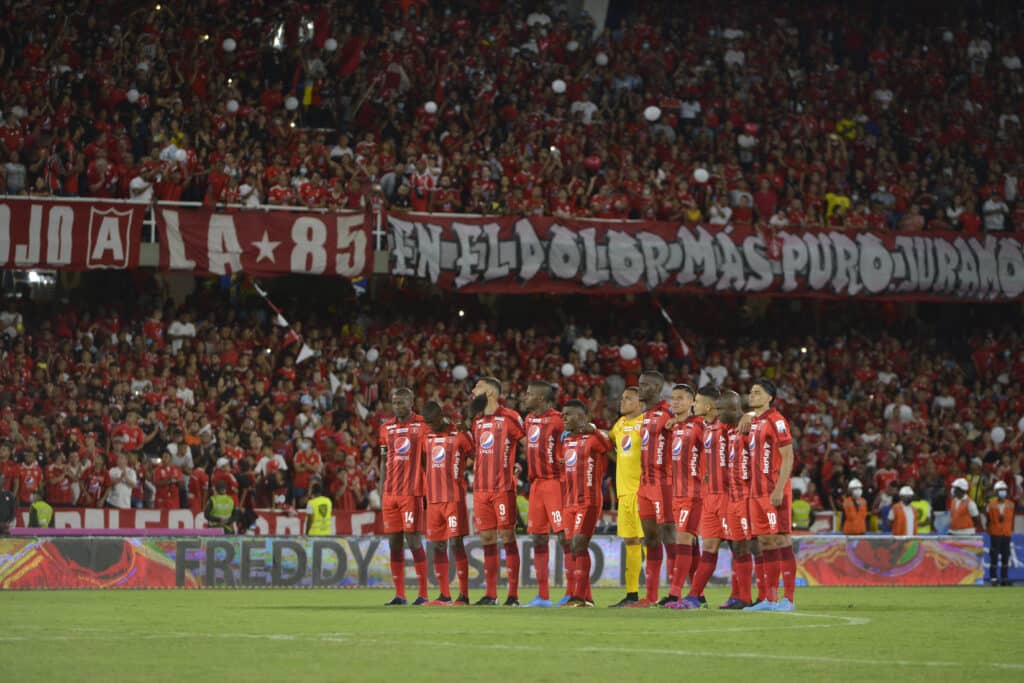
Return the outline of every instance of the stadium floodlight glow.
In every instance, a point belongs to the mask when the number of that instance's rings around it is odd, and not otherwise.
[[[805,347],[801,347],[801,352],[802,354],[806,354],[807,352],[807,348]]]
[[[464,317],[465,313],[463,309],[459,309],[458,314],[459,318]]]
[[[30,284],[40,284],[43,280],[42,276],[38,272],[30,270],[27,274],[27,279]]]
[[[157,11],[161,11],[162,7],[161,4],[156,4],[155,9]]]

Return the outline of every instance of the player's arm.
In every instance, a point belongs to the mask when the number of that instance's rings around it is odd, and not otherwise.
[[[751,428],[753,419],[756,414],[753,412],[747,412],[742,415],[738,424],[737,429],[740,434],[748,434]]]
[[[779,447],[779,451],[782,460],[778,477],[775,487],[771,495],[770,503],[774,506],[778,508],[782,503],[785,487],[791,476],[794,458],[792,443]]]
[[[594,435],[601,449],[606,454],[613,452],[615,450],[612,442],[607,433],[603,430],[597,429],[599,430],[595,430]]]
[[[306,511],[305,509],[306,516],[305,534],[309,535],[311,529],[313,521],[313,507],[312,502],[307,502]]]
[[[614,445],[620,443],[620,433],[621,417],[613,426],[609,432],[609,435],[613,443],[613,446],[607,454],[612,461],[617,462],[618,450]]]
[[[971,514],[972,520],[976,529],[981,530],[983,529],[981,520],[980,516],[980,512],[975,502],[972,499],[969,503],[969,513]]]

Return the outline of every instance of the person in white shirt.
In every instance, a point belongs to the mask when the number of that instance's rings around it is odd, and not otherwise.
[[[184,375],[179,375],[176,382],[175,395],[176,399],[180,400],[187,407],[192,407],[195,403],[194,391],[186,385],[186,379]]]
[[[988,198],[983,205],[982,210],[984,225],[986,232],[1004,231],[1005,227],[1005,219],[1010,213],[1007,204],[997,195],[993,195]]]
[[[7,309],[0,313],[0,333],[11,339],[18,337],[23,327],[23,318],[21,313],[15,310]]]
[[[108,472],[111,484],[109,495],[106,502],[108,506],[121,509],[131,509],[132,491],[138,485],[138,478],[134,469],[129,466],[126,455],[119,455],[117,461],[117,465]]]
[[[709,208],[709,223],[715,225],[727,225],[731,219],[732,209],[725,203],[721,197],[717,197]]]
[[[598,350],[598,344],[596,340],[593,336],[592,329],[586,328],[583,335],[577,337],[573,345],[573,349],[575,350],[580,361],[583,362],[587,359],[587,354],[590,353],[596,354]]]
[[[272,463],[276,464],[276,469],[280,471],[288,471],[287,463],[282,455],[278,453],[274,453],[270,446],[265,446],[262,450],[262,456],[254,469],[256,474],[266,476],[268,466]]]
[[[185,312],[170,324],[167,331],[167,336],[171,341],[172,350],[176,355],[180,350],[185,338],[193,339],[197,336],[197,331],[194,323],[192,322],[190,313]]]
[[[147,204],[152,202],[154,195],[154,190],[152,182],[145,176],[149,175],[145,173],[142,173],[132,178],[129,185],[130,195],[130,200],[134,202]]]

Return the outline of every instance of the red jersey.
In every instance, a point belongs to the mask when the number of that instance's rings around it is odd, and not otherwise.
[[[559,411],[553,409],[549,409],[540,414],[531,413],[526,416],[524,423],[526,434],[526,452],[530,482],[540,479],[561,479],[561,467],[556,455],[556,450],[564,428],[562,417]]]
[[[188,498],[189,508],[195,513],[202,512],[206,501],[206,496],[209,486],[209,477],[205,471],[199,467],[195,467],[190,475],[188,482]]]
[[[396,418],[392,418],[381,425],[379,433],[379,444],[385,451],[386,477],[383,494],[418,496],[424,495],[421,441],[429,430],[420,416],[414,413],[405,421],[399,422]]]
[[[212,477],[214,491],[218,482],[224,482],[226,486],[225,493],[232,498],[236,506],[238,505],[238,484],[236,479],[232,473],[221,469],[216,469]]]
[[[12,460],[0,461],[0,471],[3,475],[3,490],[13,491],[15,484],[20,480],[20,465],[16,462]]]
[[[473,452],[473,442],[467,433],[453,429],[442,433],[427,432],[422,442],[422,448],[426,464],[426,474],[425,478],[427,502],[432,503],[458,502],[464,500],[466,493],[464,475],[466,457]]]
[[[663,401],[654,407],[643,412],[641,444],[641,486],[652,485],[660,487],[670,483],[671,477],[671,464],[665,457],[665,442],[668,431],[667,424],[672,418],[672,414],[667,403]]]
[[[154,482],[162,482],[157,485],[156,499],[160,500],[166,500],[174,503],[173,507],[178,507],[178,477],[177,468],[170,465],[162,465],[155,468],[153,476]]]
[[[677,424],[672,428],[669,440],[672,465],[673,496],[679,498],[699,498],[701,494],[701,482],[699,466],[700,451],[703,435],[703,422],[700,417],[692,416],[685,421]]]
[[[561,451],[565,474],[566,485],[564,499],[569,506],[586,507],[599,507],[603,504],[602,483],[607,461],[607,454],[612,448],[611,442],[603,432],[598,431],[591,434],[569,434],[561,444]]]
[[[751,458],[754,464],[751,482],[752,497],[770,496],[777,483],[781,462],[780,449],[792,443],[791,431],[787,420],[776,409],[772,408],[760,416],[755,417],[752,423],[748,444],[751,451]]]
[[[739,433],[735,428],[729,428],[727,432],[727,485],[730,501],[743,501],[750,497],[751,485],[751,461],[749,443],[751,437]]]
[[[706,495],[727,494],[727,453],[728,439],[725,425],[717,421],[709,422],[705,420],[703,424],[700,458],[700,475],[704,484],[702,492]]]
[[[83,475],[81,479],[81,495],[77,505],[84,507],[102,507],[105,502],[104,494],[110,486],[110,481],[107,469],[100,472],[89,468]]]
[[[39,489],[42,484],[43,475],[41,467],[37,464],[29,466],[22,464],[20,472],[20,484],[18,496],[21,502],[26,503],[30,501],[30,496]]]
[[[316,451],[311,449],[304,451],[300,451],[295,455],[294,462],[297,465],[301,463],[302,465],[315,467],[322,464],[322,460],[320,454]],[[296,470],[293,481],[293,487],[297,488],[308,489],[310,481],[315,475],[315,472],[309,471],[300,472]]]
[[[52,464],[46,468],[46,489],[47,501],[53,505],[70,505],[73,498],[70,479],[66,476],[64,465]],[[50,481],[60,476],[59,480],[55,485]]]
[[[474,490],[481,492],[503,492],[516,491],[516,482],[513,470],[515,461],[515,450],[518,442],[525,434],[521,418],[518,413],[500,405],[493,415],[481,415],[473,420],[473,434],[476,450]]]

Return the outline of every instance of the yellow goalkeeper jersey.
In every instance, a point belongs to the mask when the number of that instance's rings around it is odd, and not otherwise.
[[[633,418],[620,417],[610,431],[609,435],[615,446],[616,458],[616,492],[619,497],[626,495],[636,495],[639,489],[641,474],[641,426],[644,416],[641,414]]]

